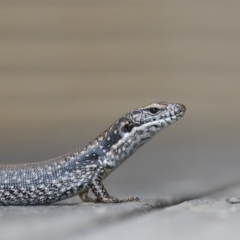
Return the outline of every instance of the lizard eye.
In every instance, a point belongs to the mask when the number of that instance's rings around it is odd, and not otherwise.
[[[151,114],[155,114],[159,112],[161,110],[158,108],[151,107],[153,108],[149,108],[148,110]]]

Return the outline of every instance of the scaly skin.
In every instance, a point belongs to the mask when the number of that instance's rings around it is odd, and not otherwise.
[[[42,162],[29,164],[9,165],[0,165],[0,205],[32,205],[47,204],[68,198],[78,194],[84,202],[101,202],[106,203],[134,201],[139,199],[135,197],[122,199],[110,197],[103,185],[102,181],[115,169],[129,157],[141,146],[153,137],[161,130],[180,119],[185,114],[185,105],[162,102],[151,104],[145,107],[134,110],[122,116],[111,126],[104,132],[94,140],[82,148],[60,157]],[[87,194],[90,188],[94,194],[96,199],[89,198]]]

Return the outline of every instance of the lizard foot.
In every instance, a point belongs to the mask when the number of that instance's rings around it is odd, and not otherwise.
[[[138,197],[122,198],[123,199],[119,198],[112,197],[108,198],[105,198],[97,199],[97,202],[106,203],[119,203],[128,202],[135,201],[139,201],[139,198]]]

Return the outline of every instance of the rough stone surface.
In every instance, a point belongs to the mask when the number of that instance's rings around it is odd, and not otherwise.
[[[7,239],[9,240],[18,238],[27,240],[33,239],[37,240],[44,239],[79,239],[79,236],[82,236],[86,234],[91,234],[103,228],[108,229],[112,224],[112,223],[150,211],[156,208],[160,208],[168,206],[174,202],[170,199],[163,199],[161,200],[147,200],[138,202],[118,204],[99,204],[87,203],[59,204],[42,206],[26,207],[17,206],[7,207],[0,207],[1,239]]]
[[[174,239],[187,240],[211,240],[215,239],[219,240],[234,239],[238,239],[239,233],[240,209],[240,204],[235,204],[233,205],[226,202],[226,198],[235,194],[235,196],[240,196],[240,184],[239,186],[222,191],[215,194],[198,199],[184,202],[181,204],[166,208],[162,210],[152,212],[148,214],[116,224],[114,224],[110,227],[106,227],[97,231],[93,234],[89,234],[85,239],[112,239],[113,235],[115,240],[122,239],[159,239],[170,240]]]

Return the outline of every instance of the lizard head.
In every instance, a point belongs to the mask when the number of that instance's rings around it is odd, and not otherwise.
[[[140,140],[139,144],[141,145],[145,142],[150,139],[158,132],[168,126],[179,120],[184,114],[186,110],[185,106],[181,104],[177,103],[156,102],[158,103],[153,103],[144,107],[134,110],[124,115],[121,122],[120,129],[123,135],[132,139],[133,142],[136,139],[138,142]]]

